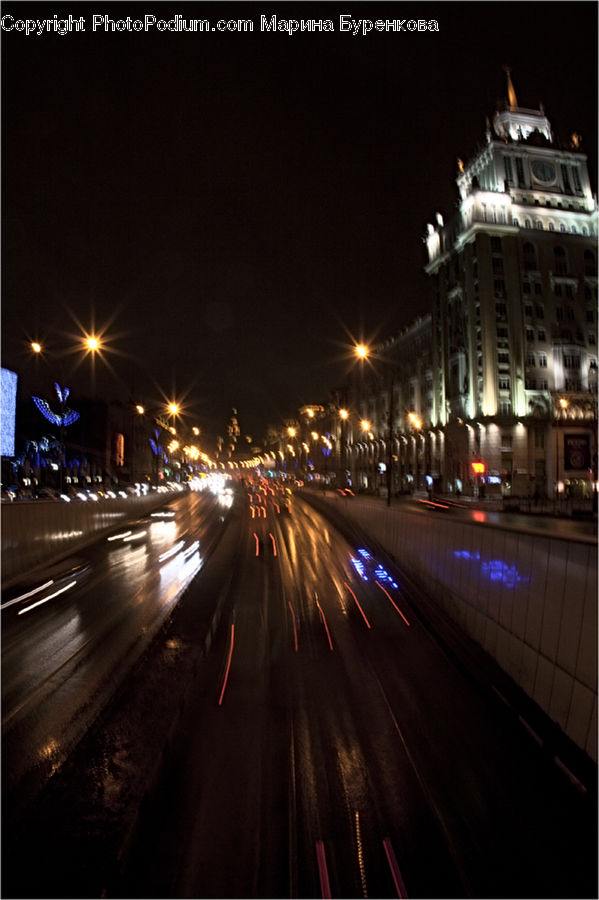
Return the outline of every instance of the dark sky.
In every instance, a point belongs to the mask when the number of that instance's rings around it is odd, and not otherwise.
[[[321,402],[344,376],[343,347],[353,337],[383,337],[429,308],[422,236],[437,209],[449,216],[456,205],[456,157],[469,158],[484,139],[485,120],[506,95],[503,64],[510,64],[520,107],[536,108],[542,100],[554,131],[565,141],[574,129],[582,134],[596,190],[597,80],[597,4],[569,2],[455,3],[153,3],[107,2],[57,3],[2,3],[2,14],[16,19],[85,17],[86,33],[30,35],[14,31],[2,33],[2,276],[3,364],[18,371],[24,389],[49,390],[60,362],[37,368],[24,350],[27,338],[50,339],[57,354],[80,329],[105,329],[112,372],[96,360],[94,385],[108,396],[151,402],[164,396],[186,397],[189,414],[209,432],[222,433],[232,405],[237,407],[243,430],[259,440],[268,422],[278,423],[305,402]],[[125,17],[252,18],[254,33],[93,33],[92,15]],[[359,19],[437,19],[440,32],[345,34],[338,30],[340,13]],[[286,19],[332,18],[336,33],[260,33],[261,14]],[[73,398],[90,390],[89,359],[70,378]]]

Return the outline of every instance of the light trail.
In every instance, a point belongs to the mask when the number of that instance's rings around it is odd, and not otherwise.
[[[230,667],[233,649],[234,641],[234,630],[235,626],[234,623],[231,626],[231,640],[226,670],[222,688],[218,704],[220,707],[222,703],[228,678]]]
[[[386,837],[383,841],[383,844],[387,859],[391,872],[397,893],[398,898],[408,898],[408,895],[397,862],[390,838]]]
[[[184,545],[184,541],[180,540],[179,542],[159,556],[158,561],[162,562],[168,559],[176,554],[181,550]]]
[[[55,592],[23,609],[18,612],[18,616],[40,605],[45,603],[75,586],[76,581],[72,581],[72,582]]]
[[[288,601],[288,605],[290,609],[292,617],[294,633],[294,642],[295,652],[299,651],[298,650],[298,642],[295,613],[292,605],[290,601]]]
[[[354,592],[347,582],[343,582],[351,594],[359,610],[363,617],[366,624],[370,630],[371,626]]]
[[[364,898],[368,898],[363,851],[360,822],[359,812],[355,810],[356,842],[357,846],[358,860],[363,896]]]
[[[408,627],[410,626],[410,623],[402,612],[393,600],[388,592],[381,584],[377,581],[375,582],[378,586],[386,595],[396,610],[400,615]]]
[[[259,556],[260,543],[259,540],[258,536],[256,532],[254,532],[254,536],[256,544],[256,551],[254,555]]]
[[[117,540],[124,539],[132,533],[130,530],[125,532],[114,535],[107,538],[107,541],[110,542]]]
[[[277,555],[277,551],[275,539],[272,533],[269,533],[269,536],[271,539],[273,547],[273,554],[276,558]]]
[[[326,860],[326,856],[323,842],[319,839],[316,843],[316,851],[321,889],[322,898],[330,898],[332,897]]]
[[[1,605],[0,609],[4,609],[28,598],[51,586],[54,582],[53,580],[49,580],[49,581],[28,592],[13,599]]]
[[[328,641],[331,651],[333,651],[333,646],[325,615],[316,595],[316,603],[319,609],[327,635]]]

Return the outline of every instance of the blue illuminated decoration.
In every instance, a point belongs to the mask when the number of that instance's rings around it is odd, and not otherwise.
[[[520,574],[515,565],[509,565],[504,561],[500,559],[481,559],[480,553],[472,553],[466,550],[453,551],[457,558],[479,563],[481,574],[492,582],[500,582],[507,588],[514,589],[519,584],[528,583],[529,578]]]
[[[168,462],[168,458],[162,446],[158,443],[159,433],[158,429],[154,429],[153,433],[155,439],[149,437],[149,443],[152,451],[154,455],[162,459],[166,463]]]
[[[362,580],[367,581],[369,580],[367,575],[366,575],[364,563],[360,560],[354,557],[350,557],[351,562],[354,567],[362,579]]]
[[[15,420],[16,410],[17,374],[5,368],[1,368],[0,377],[0,392],[1,396],[0,415],[0,452],[2,456],[13,457],[15,450]]]
[[[79,413],[66,407],[66,401],[69,395],[70,391],[67,387],[62,388],[55,382],[54,387],[61,405],[61,413],[54,413],[46,400],[33,396],[32,398],[38,409],[47,420],[52,424],[63,427],[67,427],[79,419]]]
[[[360,558],[350,557],[350,561],[364,582],[369,580],[369,573],[376,580],[382,583],[386,583],[397,589],[398,585],[384,567],[375,560],[368,550],[360,547],[358,554]]]

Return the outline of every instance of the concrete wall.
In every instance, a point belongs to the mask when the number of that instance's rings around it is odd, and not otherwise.
[[[575,540],[469,522],[442,515],[422,515],[366,498],[347,499],[331,494],[327,499],[405,566],[433,599],[464,629],[578,746],[597,762],[597,540]]]
[[[95,502],[20,501],[1,504],[2,587],[6,588],[20,579],[24,574],[38,566],[52,562],[77,550],[127,520],[141,516],[163,504],[172,497],[167,494],[154,492],[142,497],[133,496],[126,498],[106,499]]]

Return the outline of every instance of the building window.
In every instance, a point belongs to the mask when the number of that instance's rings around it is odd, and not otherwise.
[[[538,230],[544,230],[543,224],[541,220],[537,220],[536,226]]]
[[[596,343],[596,337],[595,333],[591,332],[588,336],[588,341],[589,345],[595,345]]]
[[[571,298],[573,297],[573,289],[572,285],[569,285],[569,284],[565,286],[565,291],[566,297]]]
[[[575,379],[565,379],[565,387],[566,391],[575,391],[577,392],[581,390],[581,384],[580,379],[573,378]]]
[[[568,320],[574,320],[574,312],[572,308],[573,307],[568,306],[566,309],[567,316]]]
[[[565,164],[561,164],[562,181],[563,183],[565,193],[573,193],[571,188],[569,179],[568,168]]]
[[[534,378],[526,377],[525,382],[525,389],[528,390],[536,390],[536,381]]]
[[[517,217],[513,217],[512,223],[513,221],[513,226],[518,227],[519,227],[519,220]]]
[[[589,368],[592,369],[597,369],[597,359],[598,358],[590,356],[592,357],[589,357]]]
[[[505,291],[505,283],[503,279],[494,279],[494,290],[496,295],[504,296]]]
[[[501,400],[499,403],[499,411],[500,415],[506,416],[511,415],[512,408],[510,400]]]
[[[535,281],[534,286],[534,291],[535,295],[540,295],[542,292],[542,287],[541,283]]]
[[[501,364],[507,364],[509,365],[510,360],[509,353],[504,351],[499,351],[498,354],[498,363]]]
[[[539,353],[538,359],[539,367],[543,368],[547,368],[547,357],[545,353]]]
[[[548,384],[547,379],[541,377],[538,381],[540,390],[547,390],[548,388]]]
[[[500,375],[498,381],[500,390],[508,390],[509,392],[510,386],[510,381],[509,377],[504,375]]]
[[[571,231],[573,234],[577,234],[578,233],[577,228],[575,224],[574,223],[571,227]]]
[[[587,285],[585,285],[584,290],[584,295],[585,299],[589,300],[592,299],[592,293],[591,288]]]
[[[527,342],[534,342],[535,337],[535,333],[533,329],[527,327],[526,330],[526,338]]]
[[[530,367],[535,367],[536,365],[536,361],[535,354],[532,352],[528,352],[527,357],[527,365]]]
[[[503,261],[501,257],[492,257],[492,269],[494,274],[499,275],[503,275],[504,268],[503,265]]]
[[[555,231],[555,227],[553,222],[550,221],[548,225],[549,231],[553,232]]]
[[[560,231],[561,233],[565,233],[567,231],[566,226],[563,222],[561,223],[560,224]]]
[[[555,270],[556,274],[560,274],[564,275],[567,271],[567,259],[565,250],[560,246],[554,247],[554,260]]]
[[[537,333],[537,337],[538,341],[543,342],[547,341],[546,340],[546,333],[544,328],[539,328]]]
[[[595,276],[597,275],[597,267],[595,257],[592,251],[586,250],[584,253],[584,269],[586,275]]]
[[[561,333],[561,337],[565,340],[568,341],[572,341],[572,332],[569,330],[564,329]]]
[[[515,162],[516,160],[516,167],[519,187],[524,187],[525,183],[523,161],[521,157],[516,157]]]
[[[531,304],[526,303],[524,307],[525,316],[530,318],[533,314],[533,308],[532,304]]]
[[[536,305],[535,310],[537,319],[543,319],[544,317],[544,309],[541,305]]]
[[[500,327],[498,326],[496,330],[497,337],[500,338],[507,338],[508,336],[508,329],[504,327]]]
[[[559,306],[557,307],[556,308],[556,315],[557,321],[562,321],[564,317],[564,312],[563,307]]]
[[[531,292],[531,286],[529,282],[524,282],[522,288],[524,294],[530,294]]]
[[[535,447],[538,449],[545,449],[545,431],[541,428],[535,428]]]
[[[573,178],[576,192],[580,192],[582,190],[581,185],[578,166],[573,166],[572,169]]]
[[[587,309],[586,312],[586,321],[592,323],[594,322],[594,310],[592,309]]]
[[[526,218],[525,221],[525,228],[529,229],[532,228],[532,224],[530,219]]]
[[[569,369],[580,369],[580,359],[577,355],[567,354],[563,358],[563,362],[564,368]]]
[[[507,317],[507,307],[505,303],[496,303],[496,315],[499,317]]]
[[[508,185],[513,185],[513,175],[511,159],[507,156],[504,156],[504,162],[506,181]]]

